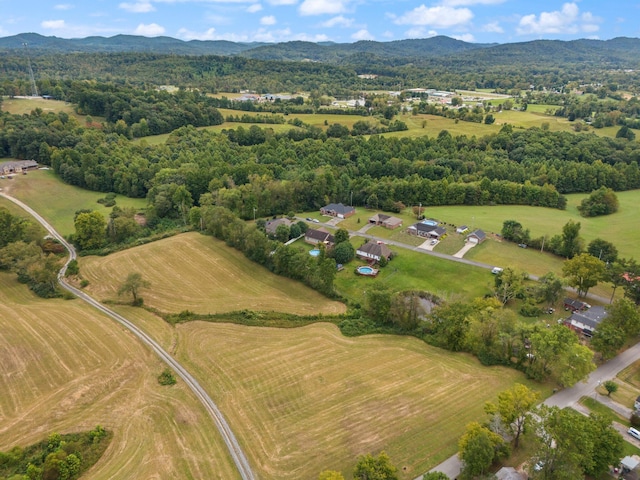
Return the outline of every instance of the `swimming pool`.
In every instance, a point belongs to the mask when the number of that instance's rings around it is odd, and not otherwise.
[[[438,222],[434,220],[424,220],[420,223],[430,226],[437,226],[438,224]]]
[[[318,249],[313,249],[309,251],[309,254],[314,257],[318,257],[320,254],[320,250]]]
[[[373,276],[377,275],[378,271],[378,270],[368,266],[361,266],[356,269],[357,273],[361,275],[368,276]]]

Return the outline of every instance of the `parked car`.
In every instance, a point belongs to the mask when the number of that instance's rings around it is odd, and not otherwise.
[[[308,217],[306,217],[306,221],[312,222],[313,221],[312,218]]]
[[[493,267],[493,270],[492,268],[491,273],[496,275],[503,272],[503,268],[499,267]]]
[[[315,223],[319,223],[321,222],[317,219],[316,219],[311,220]]]
[[[522,243],[517,245],[521,248],[525,248],[525,249],[527,248],[527,244]]]

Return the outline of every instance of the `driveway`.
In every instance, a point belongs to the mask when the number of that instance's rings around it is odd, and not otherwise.
[[[464,256],[469,250],[477,245],[477,243],[470,242],[466,242],[462,249],[461,249],[453,255],[453,257],[458,258],[463,258]]]
[[[417,247],[418,248],[423,250],[432,251],[437,244],[439,242],[437,242],[434,244],[432,244],[433,240],[429,239]]]

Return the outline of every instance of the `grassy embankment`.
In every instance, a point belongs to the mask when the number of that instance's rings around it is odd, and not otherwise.
[[[94,479],[123,478],[237,478],[234,467],[215,429],[202,427],[211,423],[206,412],[184,384],[168,387],[159,386],[156,377],[164,367],[154,354],[121,327],[80,301],[44,300],[36,297],[12,275],[0,273],[0,399],[0,450],[5,451],[17,445],[24,446],[37,442],[53,431],[64,433],[93,429],[98,423],[114,433],[110,447],[86,477]]]

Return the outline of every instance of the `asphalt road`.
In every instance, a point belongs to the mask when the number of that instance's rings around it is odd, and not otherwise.
[[[41,216],[27,205],[20,201],[10,196],[0,192],[0,196],[9,200],[22,208],[35,218],[50,234],[65,246],[69,253],[69,257],[58,274],[58,281],[62,287],[124,326],[149,347],[185,382],[203,405],[213,420],[225,443],[243,480],[252,480],[257,479],[244,453],[230,427],[221,412],[211,398],[194,377],[176,360],[168,353],[152,338],[124,317],[109,309],[82,291],[74,287],[66,282],[64,275],[70,261],[77,258],[74,247],[70,244]]]

